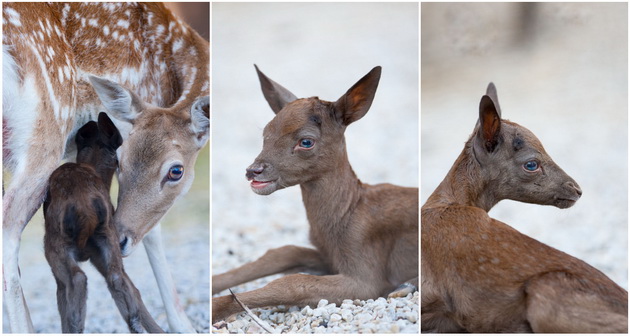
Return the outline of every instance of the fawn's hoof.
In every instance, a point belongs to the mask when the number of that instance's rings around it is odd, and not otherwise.
[[[392,298],[405,297],[409,294],[414,292],[417,291],[417,287],[409,283],[403,283],[401,285],[388,295],[388,298]]]

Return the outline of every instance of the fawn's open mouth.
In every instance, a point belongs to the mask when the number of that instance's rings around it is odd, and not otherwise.
[[[276,180],[270,181],[262,181],[252,180],[250,184],[252,190],[256,193],[262,195],[266,195],[270,194],[276,190],[277,181]]]

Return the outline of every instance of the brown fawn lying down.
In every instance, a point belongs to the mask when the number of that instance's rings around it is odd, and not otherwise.
[[[44,205],[45,227],[46,231],[44,241],[45,255],[57,283],[57,302],[64,333],[82,333],[84,329],[87,297],[87,278],[77,262],[89,260],[105,278],[108,288],[131,332],[141,332],[145,329],[152,333],[164,333],[152,318],[144,305],[140,294],[124,270],[117,231],[112,220],[114,211],[109,192],[113,175],[117,167],[116,149],[122,144],[122,138],[118,130],[106,114],[101,112],[98,118],[98,124],[92,120],[80,128],[76,136],[77,154],[76,163],[65,163],[53,172]]]
[[[300,99],[267,77],[256,67],[264,96],[277,116],[264,128],[263,150],[248,169],[246,175],[254,192],[265,196],[288,186],[300,185],[310,227],[310,239],[315,249],[289,245],[270,250],[257,260],[225,273],[213,277],[213,293],[265,276],[282,272],[291,273],[304,269],[324,275],[293,274],[282,277],[257,290],[236,295],[249,308],[277,305],[315,305],[322,299],[339,304],[345,299],[367,299],[387,295],[403,296],[416,289],[418,282],[418,189],[401,187],[388,184],[370,185],[362,183],[353,172],[347,157],[344,135],[347,126],[365,115],[370,107],[380,78],[381,68],[376,67],[354,85],[336,102],[323,101],[315,97]],[[242,310],[230,295],[213,298],[213,321],[217,321]]]
[[[582,192],[577,183],[552,161],[537,138],[527,129],[510,121],[502,120],[495,87],[491,82],[480,103],[478,124],[460,155],[446,177],[422,207],[422,250],[421,325],[424,332],[553,332],[557,333],[628,332],[628,293],[601,272],[584,262],[520,233],[508,225],[489,217],[487,212],[500,200],[507,199],[562,208],[571,207],[580,197]]]

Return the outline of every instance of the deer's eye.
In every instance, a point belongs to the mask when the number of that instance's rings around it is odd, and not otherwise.
[[[311,149],[314,145],[315,144],[314,140],[306,138],[305,139],[301,139],[298,144],[298,146],[304,149]]]
[[[181,165],[173,165],[169,170],[167,175],[167,179],[170,181],[176,181],[180,180],[183,176],[184,172],[184,167]]]
[[[539,169],[539,164],[537,161],[531,160],[533,161],[527,161],[527,162],[523,164],[523,167],[526,171],[533,172]]]

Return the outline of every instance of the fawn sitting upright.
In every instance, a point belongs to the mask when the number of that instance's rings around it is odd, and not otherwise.
[[[77,262],[89,260],[105,278],[110,292],[121,314],[132,332],[142,332],[144,327],[150,333],[164,333],[152,318],[144,305],[139,292],[124,271],[118,236],[113,220],[114,209],[110,199],[109,191],[113,175],[117,167],[116,149],[122,144],[122,138],[118,130],[106,114],[101,112],[98,117],[98,124],[92,120],[80,128],[76,136],[77,154],[76,163],[65,163],[53,172],[44,205],[45,226],[46,230],[44,240],[45,254],[57,283],[57,302],[64,333],[83,333],[85,321],[87,292],[87,279]]]
[[[501,200],[507,199],[562,208],[571,207],[583,194],[576,182],[554,163],[533,133],[518,124],[502,120],[495,87],[491,82],[480,103],[478,124],[455,163],[445,178],[422,207],[422,254],[421,323],[423,331],[438,332],[521,332],[573,333],[612,332],[628,332],[628,293],[601,272],[582,261],[520,233],[511,227],[488,216],[488,211]]]
[[[371,106],[381,73],[381,67],[375,67],[335,102],[323,101],[316,97],[301,99],[267,77],[256,67],[264,96],[276,115],[264,129],[263,150],[248,169],[246,175],[254,192],[265,196],[285,187],[299,184],[310,227],[310,239],[315,249],[290,245],[270,250],[257,260],[225,273],[213,277],[213,293],[217,293],[227,288],[271,274],[307,269],[325,275],[292,274],[273,281],[262,288],[236,295],[244,304],[252,308],[274,305],[315,305],[322,299],[339,304],[345,299],[368,299],[390,294],[403,296],[416,289],[418,280],[418,189],[400,187],[389,184],[367,185],[358,180],[347,158],[344,133],[347,126],[363,117]],[[229,296],[213,298],[213,322],[241,311],[241,307]]]

